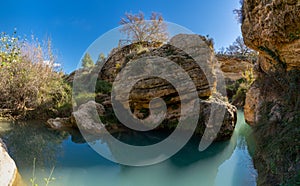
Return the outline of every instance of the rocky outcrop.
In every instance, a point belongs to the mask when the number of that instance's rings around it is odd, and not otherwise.
[[[213,90],[216,84],[215,76],[213,72],[214,64],[215,62],[213,58],[214,57],[212,49],[208,47],[206,43],[203,40],[202,45],[196,47],[200,48],[201,53],[197,54],[201,57],[200,61],[204,65],[200,68],[195,61],[195,56],[191,57],[181,49],[175,46],[179,44],[182,39],[187,35],[179,35],[171,39],[170,43],[157,48],[151,49],[147,49],[147,51],[140,53],[134,50],[135,44],[129,45],[117,50],[114,54],[109,57],[101,71],[100,76],[101,79],[113,83],[117,75],[129,62],[136,61],[139,59],[154,56],[169,60],[174,62],[184,69],[192,79],[199,93],[199,98],[206,98],[212,95]],[[141,98],[140,97],[145,98],[152,94],[162,97],[176,93],[173,87],[167,82],[153,77],[139,82],[133,89],[131,93],[133,97]],[[143,86],[144,91],[138,87]],[[194,45],[187,43],[192,47]],[[169,70],[165,68],[166,72]],[[178,72],[174,72],[175,75]],[[167,91],[169,93],[163,93]],[[209,77],[211,79],[206,79]]]
[[[277,0],[271,1],[245,0],[243,7],[243,18],[242,31],[245,43],[250,47],[258,51],[260,55],[256,69],[260,77],[247,94],[245,109],[245,119],[251,124],[259,123],[260,111],[265,104],[262,103],[276,102],[274,106],[277,107],[286,105],[288,94],[283,95],[282,93],[292,89],[293,83],[297,83],[297,73],[294,72],[300,69],[300,2],[296,0],[284,1]],[[296,82],[291,82],[293,78]],[[294,97],[294,95],[290,95],[290,97]]]
[[[260,61],[262,69],[267,72],[270,71],[275,70],[276,65],[280,65],[284,64],[287,70],[296,69],[300,69],[299,65],[300,53],[300,2],[297,0],[277,0],[269,1],[249,0],[245,0],[243,7],[243,18],[242,31],[244,39],[246,45],[258,51],[266,59]]]
[[[299,180],[300,162],[299,143],[300,137],[299,133],[300,111],[300,43],[300,0],[274,0],[270,1],[250,0],[244,0],[242,12],[242,31],[245,43],[249,47],[259,52],[259,57],[258,62],[255,68],[258,74],[258,77],[248,92],[246,98],[246,102],[244,111],[246,121],[256,129],[254,133],[257,145],[256,153],[253,160],[258,171],[258,185],[296,185]]]
[[[253,70],[256,59],[255,57],[252,58],[244,56],[225,55],[220,54],[216,56],[218,60],[220,65],[220,68],[224,76],[226,84],[226,96],[227,96],[230,103],[241,109],[244,107],[245,103],[246,96],[246,92],[251,83],[257,78],[257,76],[254,70]]]
[[[0,185],[7,186],[19,186],[24,185],[18,172],[16,165],[14,161],[9,155],[5,146],[1,139],[0,140]]]
[[[124,105],[122,102],[126,102],[127,98],[126,94],[124,94],[124,90],[128,88],[128,84],[123,82],[131,79],[137,75],[126,70],[126,67],[131,66],[135,67],[137,71],[142,70],[149,71],[150,68],[139,69],[144,59],[148,59],[150,65],[155,57],[160,63],[160,74],[172,74],[168,77],[173,77],[180,78],[174,83],[184,89],[183,101],[179,98],[178,89],[166,79],[150,76],[139,81],[133,85],[129,95],[129,101],[130,109],[135,116],[140,119],[145,119],[149,114],[149,104],[152,99],[158,97],[163,99],[167,107],[167,111],[165,119],[157,129],[161,127],[171,128],[175,126],[174,123],[177,123],[180,116],[181,101],[188,105],[190,100],[188,95],[192,90],[192,86],[189,87],[183,76],[179,75],[181,71],[164,65],[170,60],[180,67],[190,79],[193,84],[200,99],[200,109],[198,114],[200,118],[196,132],[201,135],[208,124],[212,104],[219,108],[224,108],[224,121],[218,136],[217,140],[228,139],[231,135],[234,129],[236,121],[236,108],[223,99],[216,91],[217,85],[224,88],[224,86],[216,80],[216,73],[218,77],[223,75],[214,69],[219,65],[214,55],[214,52],[210,42],[203,37],[198,35],[192,35],[180,34],[170,39],[168,44],[156,43],[152,44],[148,43],[137,43],[114,49],[109,56],[98,75],[98,81],[104,81],[116,85],[116,79],[120,72],[127,74],[129,76],[118,80],[119,88],[118,100]],[[112,108],[111,96],[108,94],[97,94],[95,100],[105,107],[105,113],[102,118],[106,127],[110,132],[115,131],[126,130],[116,117]],[[89,112],[85,112],[76,111],[70,121],[74,122],[74,115],[79,114],[86,120]],[[89,122],[88,126],[98,126],[99,128],[94,130],[93,127],[86,127],[87,130],[101,131],[102,125],[93,125],[93,122]],[[70,81],[74,80],[75,72],[65,79]],[[89,72],[97,72],[97,67]],[[79,69],[78,73],[81,73]]]
[[[239,57],[224,55],[216,55],[217,59],[220,64],[220,67],[223,73],[226,83],[227,84],[231,84],[240,79],[243,78],[243,72],[245,72],[247,70],[252,69],[254,65],[253,64],[252,62],[246,59]]]
[[[181,34],[172,38],[169,43],[156,48],[148,48],[140,52],[136,52],[130,45],[118,50],[108,58],[101,72],[100,78],[106,81],[113,82],[119,86],[118,90],[126,90],[128,84],[122,82],[128,79],[135,79],[129,76],[138,76],[125,67],[131,66],[135,68],[137,73],[141,67],[146,73],[148,69],[135,64],[141,64],[143,60],[148,59],[149,64],[156,64],[156,59],[160,60],[161,64],[160,70],[162,74],[168,74],[171,72],[173,75],[180,74],[180,70],[170,67],[162,65],[170,61],[175,63],[188,74],[196,88],[200,102],[199,121],[197,130],[199,134],[203,134],[203,130],[207,124],[207,121],[210,114],[210,108],[213,103],[225,108],[225,118],[217,139],[228,139],[233,132],[236,121],[236,108],[225,101],[221,99],[215,98],[214,91],[215,93],[217,83],[214,69],[217,62],[215,58],[213,50],[208,44],[204,37],[197,35],[187,35]],[[167,106],[167,113],[162,127],[167,126],[174,122],[180,117],[181,101],[186,103],[190,102],[188,96],[184,95],[185,100],[180,99],[177,91],[178,87],[175,88],[171,83],[162,78],[152,77],[148,77],[137,82],[131,89],[129,98],[130,108],[137,118],[144,119],[149,115],[149,104],[151,100],[158,97],[163,99]],[[118,92],[118,99],[122,104],[126,102],[127,98],[126,94],[122,91]],[[187,83],[185,79],[181,78],[175,84],[182,87]],[[122,79],[115,79],[120,71],[128,76]],[[187,87],[185,90],[186,94],[192,91],[192,87]],[[186,53],[187,50],[192,51],[190,54]],[[195,60],[201,63],[200,67]],[[200,40],[202,42],[196,42]]]

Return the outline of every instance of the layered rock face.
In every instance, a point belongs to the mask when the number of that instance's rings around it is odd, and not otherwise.
[[[220,67],[223,73],[225,78],[226,84],[230,84],[242,78],[243,78],[243,72],[246,70],[252,69],[254,67],[253,63],[246,59],[242,59],[238,57],[222,55],[218,55],[217,58],[220,64]]]
[[[299,65],[300,53],[300,39],[299,41],[300,33],[300,2],[297,0],[275,0],[269,1],[249,0],[245,0],[243,7],[243,18],[242,31],[245,43],[249,47],[254,49],[260,52],[260,55],[267,59],[260,61],[263,70],[267,72],[275,68],[276,64],[284,62],[287,70],[296,69],[300,69]]]
[[[169,43],[155,48],[146,48],[140,52],[134,49],[132,45],[127,46],[118,50],[108,58],[100,75],[101,79],[118,85],[119,90],[125,90],[128,85],[124,81],[138,75],[132,73],[124,67],[132,66],[136,68],[137,73],[142,62],[147,60],[150,66],[140,68],[146,72],[151,68],[151,64],[162,63],[161,67],[156,71],[161,71],[161,75],[170,74],[171,78],[177,78],[175,85],[171,83],[163,78],[153,77],[147,77],[135,83],[130,92],[129,98],[130,108],[136,117],[140,119],[144,119],[148,117],[149,113],[149,104],[151,100],[158,97],[163,99],[167,106],[166,119],[161,126],[169,127],[179,119],[181,113],[180,111],[183,107],[182,103],[189,104],[189,98],[188,93],[192,92],[192,87],[187,86],[187,81],[180,75],[181,71],[164,65],[171,61],[184,70],[194,85],[200,100],[199,120],[197,130],[199,134],[202,134],[207,124],[210,113],[211,106],[215,104],[225,109],[223,125],[217,139],[228,139],[233,132],[236,121],[236,108],[214,95],[217,83],[214,69],[217,62],[214,55],[213,49],[209,46],[207,41],[203,37],[196,35],[187,35],[181,34],[172,38]],[[118,94],[118,99],[124,106],[127,99],[127,95],[121,91]],[[184,95],[179,96],[177,86],[182,87],[186,86]],[[116,77],[121,72],[129,76],[115,81]],[[195,42],[200,39],[201,42]],[[200,62],[198,65],[196,61]]]
[[[286,104],[288,91],[292,94],[288,97],[298,97],[296,90],[292,90],[293,88],[297,88],[297,79],[300,75],[295,71],[300,70],[300,2],[296,0],[288,0],[284,1],[280,0],[269,1],[245,0],[243,7],[243,18],[242,31],[245,43],[249,47],[258,51],[259,51],[260,57],[256,69],[259,74],[258,80],[253,85],[247,95],[245,110],[245,117],[249,124],[255,125],[262,116],[260,110],[269,102],[274,103],[273,107],[279,107],[283,110],[287,110],[283,107],[290,106]],[[269,112],[271,118],[274,115],[278,115],[278,113]],[[284,118],[286,116],[276,116],[279,120]],[[269,109],[272,110],[279,110],[277,109]]]
[[[270,1],[250,0],[244,0],[243,9],[242,33],[247,46],[259,52],[259,58],[258,63],[255,67],[258,74],[258,78],[252,85],[247,94],[244,111],[246,121],[256,129],[254,133],[256,140],[257,147],[253,162],[258,170],[258,185],[297,185],[299,178],[300,164],[299,159],[300,155],[299,150],[300,97],[300,0],[274,0]]]

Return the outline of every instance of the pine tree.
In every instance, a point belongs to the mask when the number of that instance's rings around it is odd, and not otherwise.
[[[94,66],[95,65],[89,53],[86,53],[83,58],[82,61],[82,67],[85,68],[90,68]]]

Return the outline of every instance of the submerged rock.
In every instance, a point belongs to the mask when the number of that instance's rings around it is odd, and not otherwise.
[[[52,118],[48,120],[47,121],[48,126],[54,129],[61,130],[61,129],[70,128],[74,127],[73,123],[71,122],[70,118],[58,118],[52,119]]]

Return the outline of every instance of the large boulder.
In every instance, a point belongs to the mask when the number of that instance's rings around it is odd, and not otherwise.
[[[100,123],[97,117],[99,116],[103,116],[105,114],[105,110],[104,106],[91,100],[87,102],[80,105],[76,110],[77,111],[73,111],[70,117],[62,118],[48,119],[47,123],[46,124],[51,128],[57,130],[70,130],[73,128],[77,129],[80,128],[80,130],[87,132],[92,134],[101,133],[104,126],[102,123]]]
[[[20,186],[24,185],[18,172],[16,165],[14,161],[10,156],[7,151],[6,147],[2,140],[0,138],[0,185],[3,186]]]
[[[82,132],[93,133],[101,133],[104,127],[105,127],[104,124],[100,123],[97,117],[99,116],[103,116],[105,113],[105,109],[102,104],[97,103],[94,101],[88,101],[88,102],[79,106],[77,110],[72,113],[71,119],[72,123],[76,123],[79,128]]]
[[[214,98],[217,84],[215,69],[217,61],[215,58],[213,49],[204,37],[197,35],[180,34],[170,39],[169,43],[163,45],[156,48],[145,49],[143,52],[136,52],[131,45],[119,49],[109,57],[104,66],[99,77],[114,84],[118,90],[124,90],[128,88],[128,84],[124,83],[125,80],[134,79],[139,73],[132,73],[132,69],[124,68],[129,66],[136,68],[137,72],[141,70],[145,72],[149,71],[149,67],[141,67],[141,64],[146,58],[150,68],[151,64],[157,64],[161,60],[161,68],[157,69],[164,75],[170,73],[175,76],[181,73],[179,69],[172,68],[164,65],[169,60],[181,67],[191,79],[197,91],[200,102],[199,120],[197,130],[198,135],[203,133],[209,117],[211,113],[210,109],[212,105],[217,105],[225,109],[225,115],[222,127],[217,139],[228,139],[231,135],[234,129],[236,121],[236,108],[225,101],[221,99]],[[151,100],[158,97],[163,99],[167,106],[167,112],[162,127],[166,126],[172,128],[169,123],[172,123],[180,118],[182,103],[189,105],[189,94],[194,88],[187,86],[186,79],[180,77],[176,83],[179,87],[185,87],[185,94],[180,97],[178,93],[178,87],[174,87],[170,82],[162,78],[154,77],[149,76],[135,83],[130,92],[129,99],[123,91],[119,91],[116,97],[124,107],[128,109],[125,103],[129,101],[131,110],[135,116],[141,119],[145,119],[149,114],[149,104]],[[126,75],[120,79],[116,78],[119,72]]]

